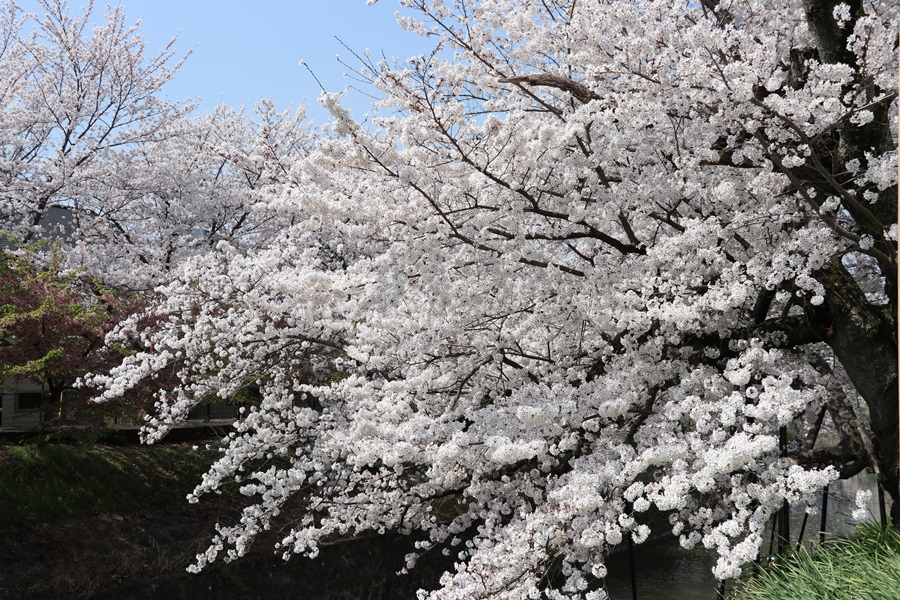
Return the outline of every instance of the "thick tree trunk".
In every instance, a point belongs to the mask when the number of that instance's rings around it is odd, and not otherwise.
[[[834,8],[841,3],[847,4],[850,12],[852,22],[856,21],[863,13],[862,0],[804,0],[804,7],[807,23],[819,53],[822,62],[853,64],[854,58],[847,48],[847,41],[852,31],[852,26],[840,27],[834,18]]]
[[[884,489],[893,500],[892,515],[895,527],[900,528],[900,486],[898,482],[898,404],[897,277],[895,260],[883,260],[879,263],[890,302],[885,305],[872,305],[837,257],[822,270],[820,280],[828,291],[826,311],[809,311],[810,320],[816,319],[824,339],[832,348],[869,410],[875,457]],[[807,23],[822,63],[843,63],[857,67],[855,55],[848,50],[847,43],[856,22],[864,13],[862,0],[804,0]],[[839,151],[834,164],[836,168],[853,158],[867,164],[866,152],[874,149],[880,153],[890,150],[894,145],[887,104],[883,103],[873,109],[873,121],[861,127],[848,121],[839,126]],[[859,217],[851,207],[845,207],[855,217],[861,233],[870,233],[877,241],[890,224],[897,222],[897,186],[880,191],[875,203],[861,202],[877,219],[876,223]],[[850,22],[841,28],[834,18],[834,8],[844,1],[850,10]],[[884,239],[879,248],[886,256],[896,256],[896,247]],[[872,99],[879,93],[870,82],[860,81],[867,91],[867,96]]]
[[[898,352],[894,306],[870,304],[851,276],[837,258],[824,271],[822,279],[828,289],[827,302],[829,323],[820,323],[825,341],[829,344],[868,408],[875,453],[884,490],[893,500],[892,515],[895,527],[900,528],[900,482],[898,478]]]

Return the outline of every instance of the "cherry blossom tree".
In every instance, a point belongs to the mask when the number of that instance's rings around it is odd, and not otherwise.
[[[0,3],[0,227],[22,244],[47,234],[48,211],[57,205],[70,209],[75,227],[64,236],[68,265],[102,276],[108,282],[147,290],[168,279],[185,257],[212,249],[222,239],[242,246],[261,242],[291,221],[266,211],[261,190],[284,184],[284,160],[307,150],[314,136],[303,122],[303,110],[280,112],[269,102],[261,102],[254,116],[222,107],[200,118],[191,115],[192,103],[169,101],[162,92],[185,59],[177,56],[173,41],[156,55],[148,54],[138,24],[130,25],[121,6],[111,7],[98,25],[92,1],[82,12],[73,13],[65,0],[38,0],[42,15],[27,14],[11,1]]]
[[[171,45],[156,56],[144,58],[144,41],[126,21],[121,7],[111,8],[104,23],[90,30],[93,7],[91,2],[81,14],[71,14],[65,0],[39,0],[44,15],[25,14],[15,2],[3,2],[0,23],[2,39],[2,119],[0,123],[2,134],[2,196],[6,225],[26,243],[34,238],[49,206],[62,201],[84,211],[91,211],[91,197],[82,191],[109,157],[143,142],[158,140],[166,123],[186,111],[189,106],[171,104],[158,98],[158,92],[179,68]]]
[[[239,557],[292,501],[306,507],[277,549],[315,557],[319,541],[339,535],[391,530],[424,536],[420,549],[437,548],[460,559],[429,598],[604,598],[605,554],[628,538],[641,544],[653,530],[673,533],[687,549],[701,545],[719,552],[715,575],[728,579],[757,557],[770,519],[784,504],[814,504],[816,491],[837,477],[871,467],[894,502],[893,523],[900,523],[897,469],[897,232],[896,141],[897,3],[860,0],[562,2],[404,0],[403,26],[435,39],[435,52],[398,64],[363,60],[359,73],[385,95],[370,128],[354,122],[336,94],[321,98],[334,116],[331,135],[319,141],[316,152],[290,164],[288,184],[268,204],[294,220],[269,247],[245,253],[224,243],[222,253],[193,257],[154,310],[155,327],[126,323],[120,335],[140,335],[149,351],[130,358],[109,377],[93,378],[110,401],[150,375],[175,368],[184,384],[162,393],[144,435],[153,442],[206,396],[230,397],[255,380],[263,399],[234,429],[227,447],[191,497],[194,501],[237,479],[249,501],[237,525],[222,527],[194,568]],[[825,421],[841,440],[819,439]]]
[[[287,176],[286,164],[301,159],[310,149],[315,135],[304,122],[305,110],[279,111],[271,102],[263,100],[252,113],[221,106],[205,116],[181,118],[167,125],[165,138],[152,143],[142,144],[108,159],[101,172],[87,187],[98,208],[89,214],[93,226],[84,228],[70,260],[81,268],[104,275],[105,280],[138,288],[150,288],[171,278],[184,260],[197,254],[215,251],[218,243],[227,241],[240,248],[266,246],[274,235],[289,225],[291,217],[268,206],[278,189],[292,185]]]

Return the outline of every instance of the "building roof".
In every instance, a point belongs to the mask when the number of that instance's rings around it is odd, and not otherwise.
[[[38,225],[38,238],[52,242],[70,240],[76,231],[76,222],[74,210],[68,207],[52,205],[45,210]],[[15,250],[18,245],[14,238],[0,235],[0,250]],[[3,222],[7,220],[5,215],[0,215],[0,232],[4,231]]]

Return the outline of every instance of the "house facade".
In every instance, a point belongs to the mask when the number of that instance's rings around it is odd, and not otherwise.
[[[47,391],[42,384],[28,380],[5,380],[0,385],[0,431],[26,431],[38,428],[43,419],[43,411],[46,407],[48,396]]]
[[[51,403],[49,392],[45,385],[29,380],[19,380],[7,379],[0,384],[0,432],[24,432],[36,430],[47,420],[52,420],[58,417],[59,404]],[[196,424],[213,421],[228,421],[240,418],[239,404],[217,399],[216,401],[202,403],[193,409],[188,417],[188,422]],[[131,418],[104,418],[107,425],[121,427],[136,427],[142,422],[138,414]]]

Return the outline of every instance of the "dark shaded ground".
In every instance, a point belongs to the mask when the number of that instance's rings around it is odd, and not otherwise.
[[[413,549],[410,540],[397,536],[378,536],[326,545],[315,560],[296,557],[286,563],[272,553],[270,544],[260,543],[253,554],[231,564],[217,564],[195,576],[184,571],[196,553],[205,549],[217,515],[216,507],[185,505],[134,514],[106,514],[90,518],[67,519],[26,530],[4,532],[0,555],[0,599],[92,598],[99,600],[191,599],[206,598],[251,600],[256,598],[328,600],[359,599],[380,600],[414,598],[417,588],[436,588],[438,577],[453,562],[439,554],[424,557],[409,576],[395,575],[405,564],[405,554]]]
[[[139,509],[122,509],[59,519],[6,520],[0,527],[0,600],[41,600],[66,599],[129,600],[227,599],[396,600],[413,599],[418,588],[434,589],[442,572],[452,566],[452,560],[437,552],[424,556],[410,575],[400,576],[396,574],[405,564],[405,555],[413,549],[412,541],[398,536],[376,536],[325,545],[315,560],[296,557],[286,563],[273,550],[273,539],[261,539],[247,557],[230,564],[215,564],[197,576],[184,572],[197,553],[206,549],[216,522],[233,523],[239,514],[242,498],[227,493],[190,506],[183,498],[198,480],[197,462],[186,460],[191,447],[155,456],[166,458],[165,463],[148,465],[148,457],[143,457],[143,470],[135,446],[99,447],[84,451],[66,451],[52,447],[25,453],[55,460],[51,469],[42,461],[16,459],[14,447],[0,447],[0,470],[5,470],[7,491],[32,490],[26,494],[0,493],[8,501],[7,512],[31,501],[53,501],[70,493],[104,495],[87,503],[82,499],[74,509],[85,511],[94,506],[109,507],[109,500],[127,497],[133,506],[134,494],[122,495],[128,478],[142,477],[145,485],[146,501]],[[164,485],[169,488],[163,497],[150,493]],[[115,465],[130,460],[123,468],[108,470],[107,463]],[[97,477],[108,477],[101,487]]]

